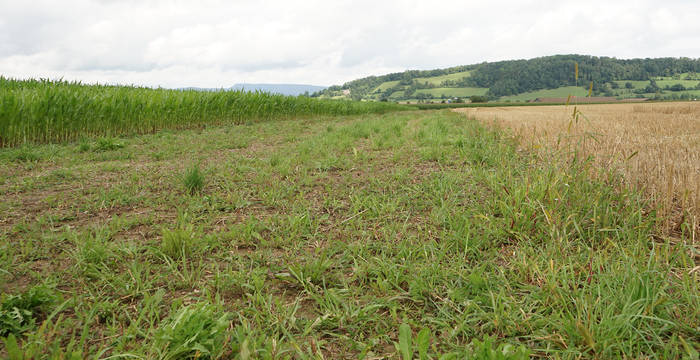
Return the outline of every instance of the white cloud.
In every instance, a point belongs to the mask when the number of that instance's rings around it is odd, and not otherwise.
[[[507,59],[526,58],[564,53],[578,53],[626,58],[674,56],[700,57],[700,2],[680,0],[660,2],[648,0],[607,2],[596,0],[586,2],[562,0],[556,1],[344,1],[122,1],[110,0],[22,1],[0,0],[0,75],[17,77],[60,77],[85,81],[172,87],[188,86],[227,87],[238,82],[289,82],[327,85],[340,83],[364,76],[417,68],[425,69]]]

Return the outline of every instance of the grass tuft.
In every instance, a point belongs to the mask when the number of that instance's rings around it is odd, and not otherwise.
[[[203,174],[198,165],[194,165],[185,172],[183,179],[183,183],[188,193],[192,194],[200,192],[203,188],[205,179]]]
[[[185,259],[192,255],[199,241],[199,239],[192,224],[187,225],[182,225],[178,228],[173,230],[163,229],[162,234],[162,239],[160,249],[164,254],[172,259]]]

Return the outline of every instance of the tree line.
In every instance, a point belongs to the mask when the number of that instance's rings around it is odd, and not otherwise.
[[[536,90],[556,88],[563,86],[581,85],[587,87],[592,82],[595,90],[607,83],[617,80],[648,80],[655,77],[664,76],[671,77],[678,74],[700,72],[700,59],[680,58],[637,59],[623,60],[607,57],[601,57],[578,55],[558,55],[527,60],[506,61],[483,64],[473,71],[470,77],[465,80],[472,86],[489,88],[488,95],[493,96],[508,96]],[[579,70],[579,78],[576,80],[574,68],[577,62]]]

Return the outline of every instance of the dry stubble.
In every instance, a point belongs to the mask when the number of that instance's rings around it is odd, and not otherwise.
[[[455,109],[457,111],[499,127],[507,128],[520,139],[523,145],[533,149],[577,150],[585,156],[592,155],[597,165],[607,168],[613,168],[621,172],[624,185],[642,188],[665,213],[671,215],[668,226],[677,230],[680,223],[685,221],[697,230],[700,217],[700,103],[677,103],[619,104],[583,105],[575,107],[582,115],[574,122],[574,105],[559,106],[472,108]]]

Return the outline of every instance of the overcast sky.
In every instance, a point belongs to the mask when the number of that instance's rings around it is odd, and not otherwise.
[[[573,53],[624,58],[647,57],[700,57],[700,0],[531,1],[527,0],[431,1],[342,1],[338,0],[274,1],[168,1],[64,0],[58,1],[0,0],[0,74],[15,78],[44,77],[96,82],[171,87],[228,87],[236,83],[295,83],[321,85],[339,84],[361,77],[413,69],[429,69],[491,61]]]

